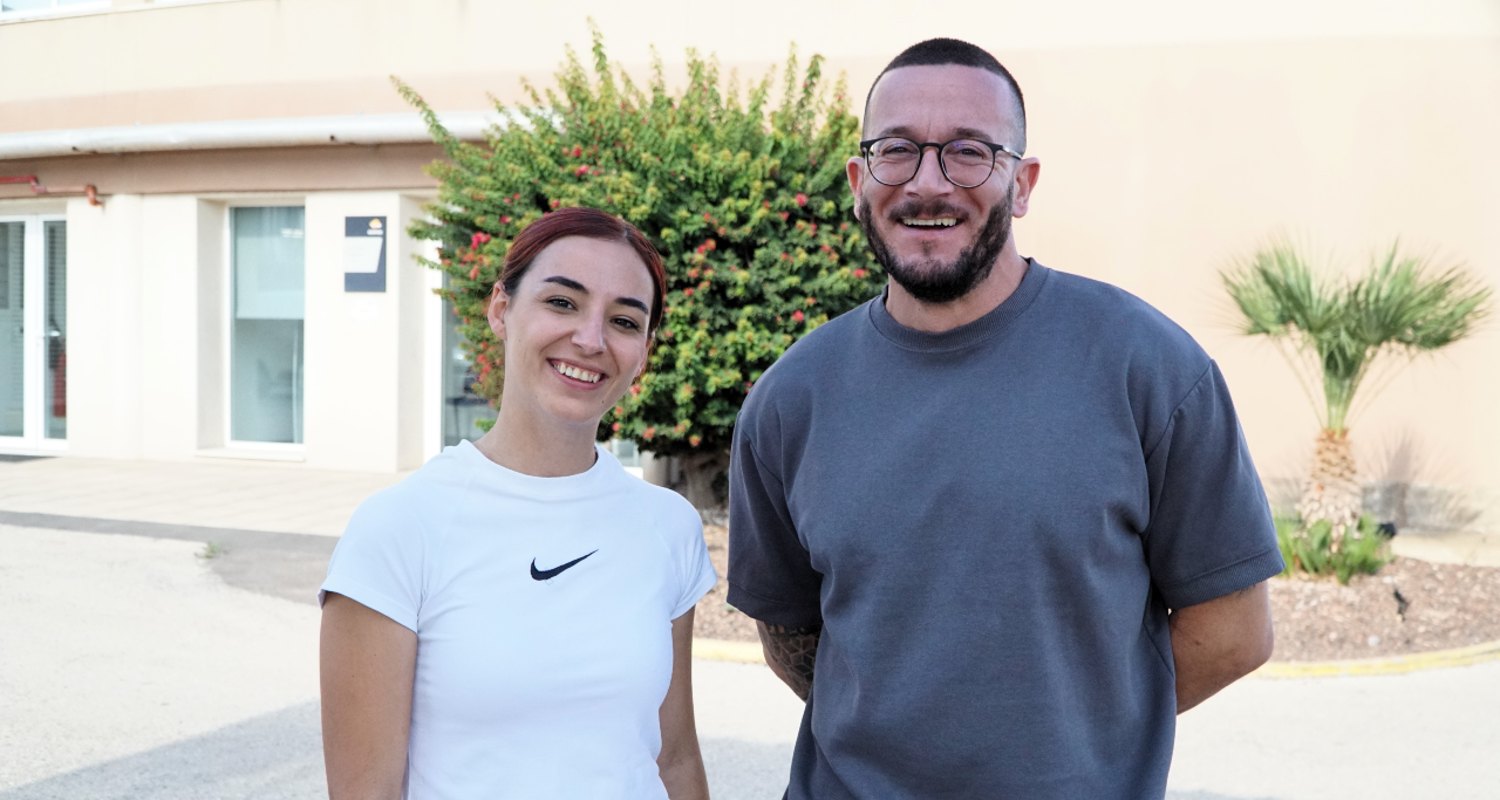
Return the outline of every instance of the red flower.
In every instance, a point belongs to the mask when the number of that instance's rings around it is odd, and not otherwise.
[[[576,169],[575,174],[576,176],[581,177],[588,175],[590,171],[590,167],[587,165],[581,165]]]
[[[509,216],[502,216],[500,220],[502,224],[509,224],[513,219]]]
[[[572,156],[575,158],[581,157],[583,152],[580,145],[574,145],[572,152]]]
[[[630,387],[630,392],[632,396],[637,396],[641,393],[641,388],[639,384],[635,384]]]
[[[787,221],[789,218],[789,213],[784,211],[783,212],[779,212],[779,216],[783,222]]]
[[[865,278],[868,274],[867,270],[861,268],[857,268],[852,271],[853,278],[861,279]]]
[[[791,316],[791,317],[794,322],[801,323],[804,321],[805,317],[804,313],[800,310],[795,310]]]
[[[685,297],[689,297],[693,296],[695,290],[691,287],[683,289],[683,293]]]
[[[651,426],[646,428],[642,433],[642,438],[647,440],[651,440],[654,436],[656,432],[655,426]]]
[[[476,249],[481,245],[491,240],[491,237],[487,234],[481,231],[472,234],[471,239],[471,247]]]
[[[621,423],[616,422],[611,425],[612,431],[618,433],[621,429]]]
[[[469,280],[477,280],[479,272],[479,267],[475,266],[469,273]]]
[[[798,207],[804,207],[808,201],[807,195],[799,192],[795,195],[794,201]]]
[[[699,446],[702,440],[701,436],[695,434],[695,435],[689,437],[689,442],[690,446],[695,448]]]

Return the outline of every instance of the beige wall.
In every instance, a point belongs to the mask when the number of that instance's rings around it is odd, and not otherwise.
[[[0,73],[12,77],[0,86],[0,142],[26,131],[261,118],[408,112],[386,80],[393,73],[409,81],[440,110],[483,110],[487,92],[514,101],[523,74],[545,83],[569,45],[587,52],[587,15],[599,22],[612,56],[640,72],[654,45],[671,67],[690,45],[756,77],[795,40],[802,54],[823,53],[859,99],[882,64],[901,47],[927,35],[965,35],[992,49],[1013,69],[1028,94],[1031,151],[1044,165],[1031,213],[1016,226],[1022,250],[1054,266],[1110,280],[1143,296],[1182,323],[1220,360],[1240,402],[1245,428],[1262,468],[1271,478],[1300,474],[1317,423],[1300,388],[1270,343],[1239,338],[1216,272],[1277,234],[1286,236],[1355,269],[1397,238],[1414,251],[1469,265],[1500,288],[1500,102],[1500,4],[1489,0],[1340,0],[1213,4],[1173,0],[1142,2],[978,3],[957,7],[965,25],[894,2],[764,2],[745,8],[669,2],[545,4],[306,0],[252,0],[162,5],[133,0],[116,13],[0,25]],[[1500,319],[1471,340],[1390,376],[1386,390],[1354,419],[1354,434],[1369,473],[1461,488],[1489,502],[1494,526],[1500,517]],[[312,148],[276,154],[252,151],[0,161],[0,174],[35,171],[56,186],[89,183],[147,195],[221,188],[291,191],[299,180],[330,191],[428,186],[416,168],[434,152],[428,145],[369,148]],[[85,260],[110,253],[75,253],[78,275],[123,282]],[[24,189],[0,187],[0,206],[25,194]],[[70,201],[83,225],[99,214]],[[100,228],[129,242],[138,231]],[[338,311],[355,324],[353,305]]]

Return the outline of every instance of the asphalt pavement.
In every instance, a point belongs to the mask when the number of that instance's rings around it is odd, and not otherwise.
[[[285,465],[235,462],[179,464],[56,458],[0,461],[0,800],[319,798],[324,796],[317,700],[317,609],[312,598],[337,535],[358,500],[401,476],[310,471]],[[1168,798],[1175,800],[1316,800],[1340,798],[1500,798],[1500,646],[1453,658],[1401,664],[1361,663],[1350,669],[1264,671],[1237,683],[1181,718]],[[696,709],[713,796],[721,800],[780,797],[801,705],[762,665],[745,661],[745,650],[703,642],[695,666]],[[1485,536],[1412,542],[1421,557],[1491,564],[1500,550]]]

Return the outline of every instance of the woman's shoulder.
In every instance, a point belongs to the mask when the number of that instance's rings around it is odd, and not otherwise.
[[[701,517],[696,509],[683,495],[672,489],[652,483],[644,479],[632,476],[627,473],[624,485],[632,503],[637,505],[652,517],[672,525],[682,525],[696,529],[701,529]]]
[[[466,441],[449,447],[396,483],[372,494],[359,504],[350,525],[352,531],[360,523],[384,528],[398,523],[404,529],[411,529],[416,521],[431,518],[432,512],[452,507],[471,484],[472,470],[466,449],[473,450]]]

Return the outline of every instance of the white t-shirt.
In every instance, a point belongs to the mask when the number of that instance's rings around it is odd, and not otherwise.
[[[667,798],[655,761],[660,750],[659,709],[669,685],[672,667],[671,621],[691,609],[717,580],[704,543],[700,515],[682,496],[628,475],[612,455],[599,448],[597,462],[583,474],[558,478],[531,477],[496,465],[466,441],[445,450],[404,481],[371,497],[358,508],[333,555],[322,591],[343,594],[413,630],[419,636],[405,796],[417,800],[436,798],[585,798],[589,800]]]

